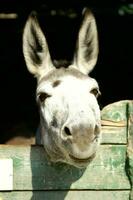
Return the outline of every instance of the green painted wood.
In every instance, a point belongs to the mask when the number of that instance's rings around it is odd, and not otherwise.
[[[106,143],[123,144],[127,144],[127,130],[128,112],[128,106],[131,101],[125,100],[126,101],[121,101],[110,104],[104,107],[102,111],[101,111],[102,129],[102,143]]]
[[[128,173],[130,180],[131,183],[131,187],[130,200],[133,200],[133,101],[129,103],[128,110],[128,142],[127,155],[128,167]]]
[[[101,143],[108,144],[110,143],[113,144],[111,143],[116,144],[127,144],[127,128],[126,126],[124,127],[108,126],[102,126],[102,139]]]
[[[117,122],[125,122],[123,121],[127,122],[127,114],[128,104],[132,101],[125,100],[123,101],[121,101],[110,104],[104,107],[102,111],[101,112],[101,116],[102,120],[105,120]]]
[[[0,200],[46,200],[44,199],[49,200],[115,200],[113,199],[120,200],[129,200],[129,191],[47,191],[43,192],[41,191],[29,192],[26,191],[22,192],[10,192],[0,193]]]
[[[130,189],[130,184],[127,176],[125,171],[126,149],[126,145],[101,145],[99,149],[98,153],[95,159],[90,164],[86,169],[78,169],[69,165],[63,164],[52,164],[48,162],[45,156],[44,150],[42,146],[6,146],[2,145],[4,146],[0,146],[0,158],[13,158],[14,176],[14,184],[13,186],[14,190],[53,190],[76,189],[80,190],[85,189]]]

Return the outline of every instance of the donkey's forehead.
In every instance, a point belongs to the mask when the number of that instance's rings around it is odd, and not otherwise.
[[[88,77],[79,71],[75,69],[63,68],[64,67],[57,69],[56,68],[51,71],[51,72],[46,75],[42,76],[39,81],[39,85],[40,84],[45,81],[55,81],[55,80],[63,78],[68,76],[72,76],[79,79],[85,79]]]
[[[97,84],[97,82],[93,79],[89,77],[89,76],[82,73],[76,69],[72,68],[61,68],[59,69],[55,69],[53,70],[45,76],[42,76],[38,82],[38,85],[41,85],[47,82],[52,83],[53,85],[53,87],[55,87],[59,84],[60,84],[61,81],[69,78],[73,78],[73,80],[75,79],[87,82],[90,81],[94,82],[94,84]]]
[[[71,87],[71,91],[72,90],[76,88],[78,88],[79,91],[80,89],[83,91],[87,89],[87,90],[91,90],[94,87],[98,87],[98,84],[95,79],[93,79],[88,76],[83,74],[77,70],[75,69],[63,68],[59,68],[61,69],[56,69],[52,71],[46,76],[43,77],[39,80],[37,89],[37,93],[43,91],[48,92],[52,92],[54,89],[55,88],[59,86],[59,88],[62,88],[63,86],[63,90],[68,88],[70,90]]]

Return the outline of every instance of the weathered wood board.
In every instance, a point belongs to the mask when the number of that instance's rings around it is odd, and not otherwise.
[[[79,191],[75,190],[77,191],[36,191],[30,192],[26,191],[22,192],[23,191],[15,192],[10,192],[0,193],[1,200],[125,200],[129,199],[129,191]]]
[[[111,200],[115,199],[120,200],[133,200],[133,101],[121,101],[107,106],[101,111],[102,117],[102,131],[103,135],[102,142],[96,157],[86,169],[80,169],[64,164],[55,164],[51,163],[46,159],[44,150],[42,146],[24,146],[0,145],[0,159],[13,159],[13,190],[11,191],[6,190],[0,192],[0,200],[27,200],[31,199],[33,200],[37,199],[42,200],[46,199],[51,200],[55,199],[61,200],[65,199],[66,200],[104,200],[102,199]]]
[[[130,179],[131,187],[130,200],[133,200],[133,102],[129,104],[128,109],[128,113],[127,111],[128,115],[128,139],[127,152],[127,156],[128,170],[128,174]]]
[[[23,146],[19,147],[10,146],[6,147],[0,146],[0,157],[12,158],[15,171],[14,172],[14,181],[13,186],[14,190],[52,190],[50,189],[57,190],[80,189],[78,190],[87,189],[126,189],[130,190],[130,184],[127,176],[125,170],[126,145],[102,145],[99,150],[97,157],[90,164],[86,169],[78,169],[65,164],[52,164],[46,161],[46,157],[45,156],[43,147],[36,146],[28,147]]]
[[[133,101],[129,100],[124,100],[126,101],[120,101],[109,105],[104,108],[101,113],[102,119],[104,123],[104,125],[106,121],[110,122],[108,124],[109,126],[114,123],[117,124],[115,127],[124,127],[124,123],[125,125],[125,134],[126,138],[124,137],[127,140],[126,145],[127,150],[126,153],[126,157],[125,164],[126,162],[125,170],[129,179],[131,185],[131,189],[129,199],[132,200],[133,200]]]
[[[0,190],[13,190],[13,160],[11,159],[7,159],[3,158],[5,159],[0,159]]]

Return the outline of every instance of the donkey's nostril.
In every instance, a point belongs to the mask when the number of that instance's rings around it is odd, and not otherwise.
[[[72,135],[68,127],[64,127],[64,131],[67,136],[71,136]]]

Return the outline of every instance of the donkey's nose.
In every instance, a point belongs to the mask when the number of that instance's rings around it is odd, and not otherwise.
[[[72,134],[70,128],[69,128],[66,126],[65,126],[62,131],[62,138],[63,140],[72,139]]]

